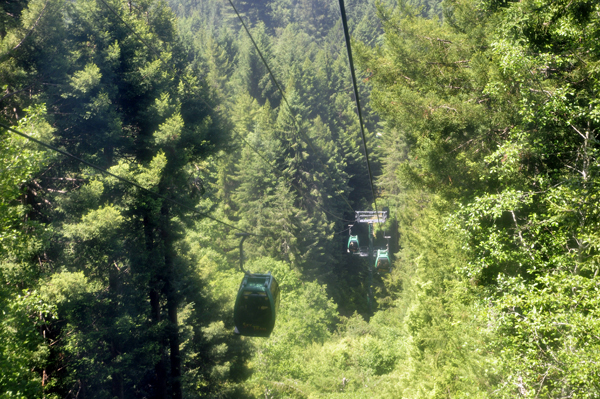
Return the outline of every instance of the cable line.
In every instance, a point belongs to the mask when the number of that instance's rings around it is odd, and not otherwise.
[[[341,231],[334,233],[335,235],[344,233],[350,230],[352,228],[350,227],[347,228]]]
[[[136,38],[151,51],[166,65],[177,75],[179,75],[179,71],[164,61],[159,51],[149,44],[124,20],[120,16],[105,0],[100,0],[120,21],[123,24],[133,33]],[[287,180],[299,193],[303,197],[312,201],[316,207],[333,217],[345,222],[349,222],[352,220],[347,220],[328,211],[321,207],[313,200],[305,195],[300,188],[291,181]],[[240,133],[233,129],[232,132],[236,134],[240,138],[266,163],[283,178],[287,178],[274,166],[257,150],[246,141]],[[212,112],[218,112],[201,96],[201,100]],[[343,196],[342,197],[351,208],[354,213],[354,210]],[[276,81],[274,80],[275,84],[281,89]],[[185,79],[181,79],[186,83],[188,83]],[[268,65],[265,65],[270,72]],[[330,174],[327,175],[333,180]],[[294,122],[297,123],[294,116]],[[262,54],[259,53],[262,59]],[[250,39],[254,42],[253,38]]]
[[[379,216],[378,212],[375,192],[373,182],[371,169],[368,154],[366,139],[364,131],[364,124],[360,105],[359,96],[353,61],[349,32],[344,3],[344,0],[339,0],[339,3],[342,21],[349,63],[353,85],[355,97],[356,106],[359,118],[363,146],[369,177],[371,189],[378,221],[379,223]]]
[[[272,80],[276,86],[289,110],[295,125],[298,132],[314,153],[317,160],[323,167],[323,169],[333,184],[335,184],[335,180],[329,172],[325,164],[321,161],[315,148],[309,138],[301,129],[295,115],[292,110],[282,89],[275,77],[272,71],[246,25],[232,1],[233,0],[228,0],[255,48],[261,60],[265,66]],[[340,193],[337,193],[344,201],[353,212],[355,212],[355,210],[344,196]]]
[[[76,156],[28,135],[0,122],[0,127],[1,127],[18,135],[60,154],[73,159],[90,167],[104,174],[115,178],[120,181],[133,186],[147,193],[177,205],[182,208],[226,226],[252,236],[259,237],[268,237],[266,236],[249,233],[239,228],[215,218],[206,213],[199,211],[180,202],[145,188],[137,183],[131,181],[110,172],[102,168]]]

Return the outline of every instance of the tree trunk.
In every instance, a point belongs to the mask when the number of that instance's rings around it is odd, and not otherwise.
[[[177,313],[178,303],[178,297],[174,280],[174,259],[173,238],[170,229],[170,218],[168,205],[164,204],[161,210],[162,222],[161,237],[164,243],[165,276],[165,293],[167,301],[167,308],[168,318],[170,323],[168,331],[170,349],[171,381],[171,391],[173,399],[182,399],[181,382],[181,362],[179,348],[178,323]]]
[[[157,399],[168,399],[167,385],[166,357],[162,348],[161,349],[161,358],[155,366],[156,380],[156,392],[154,398]],[[160,295],[156,290],[152,289],[150,292],[150,299],[152,311],[152,319],[157,325],[160,321]],[[163,344],[161,341],[161,347]]]
[[[113,299],[115,304],[120,304],[119,297],[121,294],[121,285],[119,271],[116,261],[109,266],[109,291],[110,295]],[[123,383],[122,374],[117,365],[117,370],[112,375],[111,392],[113,396],[119,399],[124,399],[124,388]],[[119,336],[110,338],[111,357],[109,361],[111,364],[122,352]]]
[[[160,360],[155,364],[156,384],[156,390],[153,399],[168,399],[167,384],[167,372],[165,350],[163,349],[165,346],[163,342],[160,342]],[[160,296],[160,292],[154,285],[161,280],[159,271],[155,265],[149,265],[152,274],[151,278],[149,294],[151,309],[151,317],[154,324],[158,324],[161,319]],[[143,221],[146,244],[146,250],[148,254],[148,261],[151,262],[155,247],[153,229],[148,215],[145,215]]]
[[[173,296],[167,299],[168,314],[169,320],[171,324],[169,337],[170,345],[171,378],[172,399],[182,399],[181,382],[181,362],[179,348],[178,323],[177,316],[177,302]]]

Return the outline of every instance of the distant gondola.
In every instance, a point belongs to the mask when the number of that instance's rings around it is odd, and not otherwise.
[[[357,253],[359,250],[359,245],[358,236],[352,236],[352,234],[349,238],[348,242],[347,251],[350,253]]]
[[[240,335],[260,337],[269,337],[274,327],[278,307],[280,298],[280,290],[277,282],[270,272],[266,274],[246,274],[243,279],[238,292],[234,310],[235,333]]]
[[[378,250],[376,260],[375,267],[379,273],[386,273],[390,272],[391,264],[387,250]]]

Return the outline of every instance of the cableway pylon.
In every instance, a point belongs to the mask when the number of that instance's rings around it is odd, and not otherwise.
[[[380,211],[355,211],[355,219],[354,224],[349,225],[349,237],[347,249],[349,253],[363,257],[367,257],[368,270],[369,274],[367,303],[368,301],[368,311],[372,314],[372,304],[373,296],[372,292],[373,274],[374,269],[379,273],[389,272],[391,267],[389,255],[389,242],[390,236],[383,234],[387,242],[385,249],[375,249],[373,240],[374,236],[374,224],[377,223],[381,224],[386,222],[389,215],[388,209]],[[368,224],[368,233],[369,243],[368,247],[360,247],[358,235],[352,235],[352,227],[357,223]]]

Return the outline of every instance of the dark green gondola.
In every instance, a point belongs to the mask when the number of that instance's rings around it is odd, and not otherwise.
[[[375,265],[375,267],[379,273],[389,273],[391,268],[391,264],[387,250],[378,250]]]
[[[274,327],[278,307],[280,298],[280,290],[277,282],[270,272],[266,274],[246,274],[243,279],[238,292],[234,310],[235,333],[246,336],[263,337],[269,337]]]
[[[359,245],[358,236],[352,236],[352,234],[349,238],[348,242],[347,251],[350,253],[357,253],[359,250]]]

